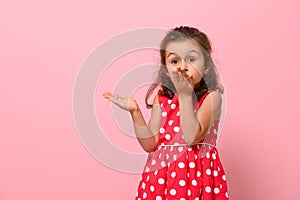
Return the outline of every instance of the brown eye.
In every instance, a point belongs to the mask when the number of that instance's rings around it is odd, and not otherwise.
[[[180,62],[176,59],[174,59],[170,62],[175,65],[179,63]]]

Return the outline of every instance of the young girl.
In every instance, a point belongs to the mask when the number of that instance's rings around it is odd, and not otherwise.
[[[226,176],[216,148],[218,125],[220,121],[223,87],[219,82],[215,67],[211,58],[211,47],[210,42],[205,34],[197,29],[192,27],[182,26],[169,31],[161,43],[160,49],[161,63],[156,82],[151,85],[146,94],[145,101],[148,108],[152,108],[150,122],[146,123],[137,103],[133,98],[114,95],[107,92],[102,95],[123,109],[129,111],[132,117],[134,128],[138,141],[144,150],[149,153],[148,158],[137,191],[136,200],[146,199],[151,200],[173,199],[184,200],[228,200]],[[152,104],[148,104],[148,99],[156,88],[160,88]]]

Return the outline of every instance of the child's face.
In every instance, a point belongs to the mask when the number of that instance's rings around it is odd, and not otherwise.
[[[188,76],[192,75],[193,76],[193,80],[195,84],[201,81],[204,70],[204,57],[199,46],[196,43],[196,42],[191,39],[185,39],[185,40],[170,42],[166,47],[166,65],[168,69],[168,71],[174,69],[172,70],[176,70],[179,66],[182,70],[185,70]]]

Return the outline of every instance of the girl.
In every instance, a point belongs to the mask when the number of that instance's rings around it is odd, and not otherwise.
[[[197,29],[192,27],[183,26],[170,30],[161,43],[160,49],[161,63],[156,82],[151,85],[146,94],[145,101],[148,108],[152,108],[150,122],[146,123],[137,103],[133,98],[114,95],[107,92],[102,95],[117,105],[121,108],[130,112],[138,142],[149,155],[141,177],[136,196],[136,200],[146,199],[153,200],[172,199],[185,200],[228,200],[226,176],[216,148],[218,125],[220,120],[222,99],[221,95],[224,91],[223,87],[218,81],[216,70],[211,58],[211,47],[210,42],[205,34]],[[148,104],[148,99],[156,88],[160,88],[152,104]]]

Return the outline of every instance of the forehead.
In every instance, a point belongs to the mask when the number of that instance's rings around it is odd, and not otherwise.
[[[171,53],[174,53],[180,56],[185,56],[188,54],[193,52],[194,53],[202,55],[201,50],[198,44],[198,43],[191,39],[184,39],[186,40],[173,41],[167,44],[166,49],[167,55]]]

